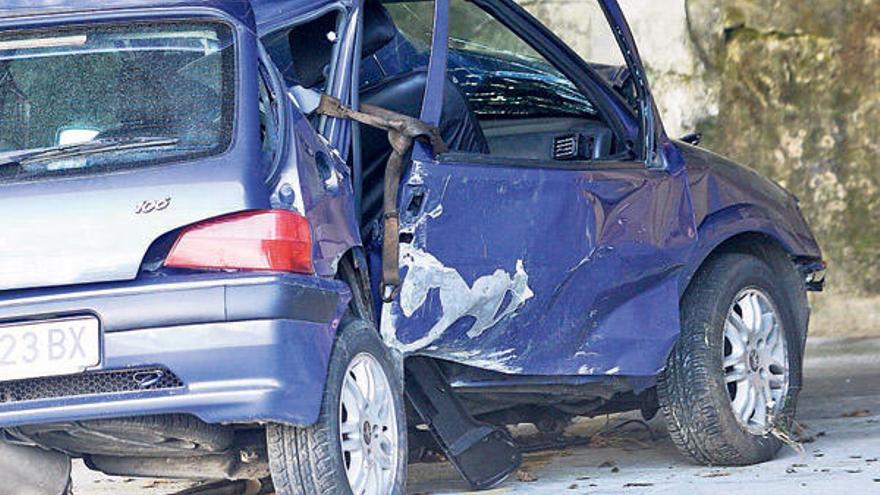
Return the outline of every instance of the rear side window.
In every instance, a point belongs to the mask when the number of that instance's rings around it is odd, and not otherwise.
[[[268,177],[273,173],[279,144],[279,135],[280,121],[277,97],[272,91],[267,70],[264,66],[260,65],[258,70],[260,127],[261,145],[261,164],[264,177]]]
[[[272,60],[284,78],[288,87],[299,85],[321,92],[326,90],[334,54],[339,36],[340,17],[335,10],[313,20],[271,33],[263,37],[262,40]]]
[[[17,180],[58,175],[95,173],[146,166],[206,156],[224,151],[231,141],[234,106],[234,54],[231,29],[222,23],[200,22],[98,24],[51,30],[31,30],[0,34],[0,180]]]

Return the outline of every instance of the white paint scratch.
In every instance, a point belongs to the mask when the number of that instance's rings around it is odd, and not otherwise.
[[[515,353],[515,349],[512,348],[501,351],[497,351],[484,354],[479,350],[456,351],[445,353],[437,356],[449,360],[488,370],[509,374],[517,374],[522,372],[522,368],[509,365],[508,363],[517,357]]]
[[[528,285],[528,275],[521,260],[517,260],[515,273],[511,274],[500,269],[491,274],[478,278],[472,286],[468,285],[458,271],[445,265],[432,255],[409,244],[400,244],[400,265],[408,269],[401,287],[399,303],[383,305],[382,334],[387,344],[405,353],[420,350],[432,344],[456,321],[467,316],[473,317],[475,322],[467,334],[469,338],[476,338],[505,318],[513,314],[528,300],[535,295]],[[439,290],[439,296],[442,307],[442,315],[423,336],[413,342],[404,344],[397,339],[397,328],[400,324],[399,317],[409,318],[425,304],[429,292],[435,289]],[[510,297],[509,303],[502,307],[508,293]]]
[[[406,226],[401,226],[400,231],[402,233],[407,233],[414,234],[417,228],[423,224],[429,219],[435,219],[440,217],[443,213],[443,208],[442,204],[438,204],[434,209],[423,214],[415,221],[411,224]]]
[[[596,374],[596,368],[591,367],[587,365],[584,365],[579,368],[578,373],[580,375],[592,375]]]

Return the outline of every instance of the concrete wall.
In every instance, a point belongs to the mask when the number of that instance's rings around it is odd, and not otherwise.
[[[815,310],[814,329],[815,334],[880,334],[880,110],[880,0],[619,0],[636,34],[669,135],[676,136],[695,130],[705,133],[704,146],[754,168],[778,181],[801,198],[802,208],[820,240],[830,264],[830,286],[826,294],[813,298]],[[589,59],[590,53],[588,24],[596,0],[524,0],[523,5],[552,27]]]

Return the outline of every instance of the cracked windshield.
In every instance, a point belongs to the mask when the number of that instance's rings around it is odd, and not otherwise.
[[[595,110],[591,102],[579,92],[573,83],[548,62],[543,56],[496,19],[475,5],[464,0],[451,0],[450,5],[449,50],[449,76],[467,98],[472,111],[481,118],[537,117],[562,113],[576,116],[595,115]],[[432,35],[433,2],[413,1],[388,4],[388,8],[398,26],[411,43],[427,52]]]

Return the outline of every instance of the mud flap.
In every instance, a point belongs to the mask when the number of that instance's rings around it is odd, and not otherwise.
[[[406,361],[406,395],[420,416],[428,425],[435,438],[449,460],[473,489],[480,490],[492,488],[501,483],[518,468],[522,460],[521,453],[506,430],[475,420],[464,408],[452,390],[442,372],[432,359],[414,356]]]

